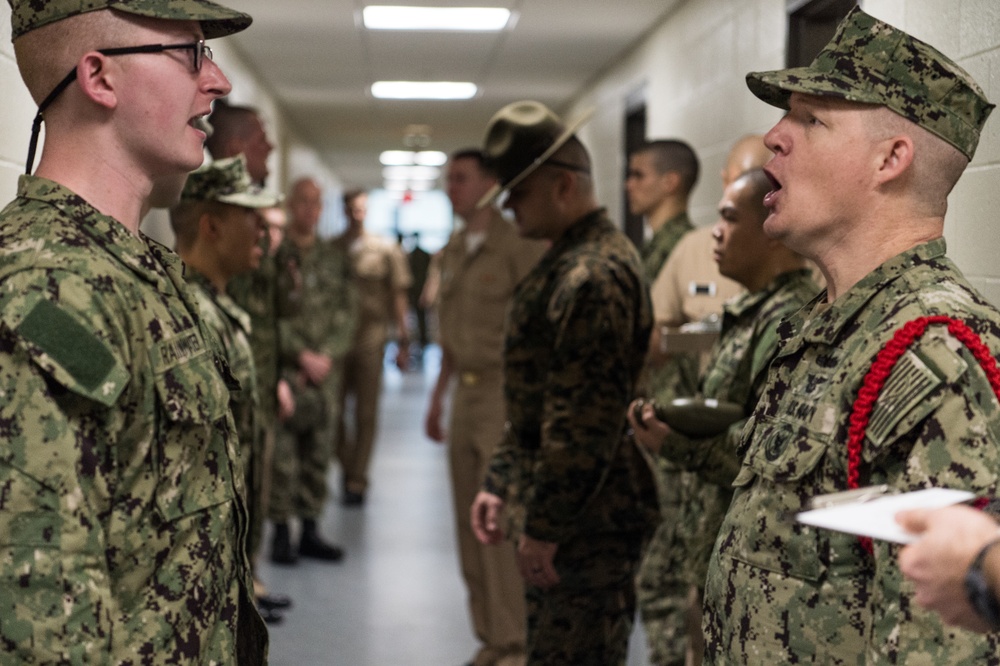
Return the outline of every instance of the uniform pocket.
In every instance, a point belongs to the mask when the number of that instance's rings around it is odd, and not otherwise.
[[[236,454],[227,444],[230,435],[229,392],[211,353],[203,351],[173,365],[155,368],[155,381],[162,421],[157,431],[153,453],[157,479],[156,504],[163,518],[168,521],[232,500],[234,496],[231,456]]]
[[[828,442],[810,433],[776,420],[764,420],[757,423],[751,447],[747,452],[742,470],[734,483],[739,488],[730,509],[739,519],[739,529],[731,526],[722,549],[731,557],[752,566],[785,576],[814,582],[819,580],[824,570],[820,557],[820,539],[816,529],[797,523],[794,516],[804,508],[800,481],[814,472],[824,459]]]

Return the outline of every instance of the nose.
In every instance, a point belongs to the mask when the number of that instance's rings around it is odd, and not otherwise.
[[[206,58],[201,70],[200,75],[202,85],[202,89],[217,98],[226,96],[231,92],[232,86],[229,80],[215,62]]]
[[[718,219],[713,226],[711,231],[711,235],[717,244],[721,244],[724,234],[724,223],[722,219]]]
[[[787,134],[784,130],[788,121],[786,115],[773,127],[767,133],[764,138],[764,142],[767,148],[775,154],[786,153],[788,146],[788,139]]]

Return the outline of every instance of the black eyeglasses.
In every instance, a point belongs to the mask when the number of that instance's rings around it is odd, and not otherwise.
[[[150,53],[160,53],[173,50],[190,50],[193,55],[192,68],[194,73],[200,73],[205,59],[213,60],[213,52],[203,39],[194,42],[178,44],[156,44],[102,49],[98,49],[99,53],[109,56]],[[50,93],[40,104],[33,123],[25,174],[30,174],[33,168],[33,164],[44,112],[54,101],[77,77],[77,72],[75,67]]]

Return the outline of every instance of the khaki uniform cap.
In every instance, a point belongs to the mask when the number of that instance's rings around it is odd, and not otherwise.
[[[884,106],[933,133],[958,149],[971,160],[978,144],[981,130],[994,106],[970,75],[938,50],[898,29],[854,8],[840,24],[834,37],[809,66],[768,72],[750,72],[746,77],[748,87],[757,97],[774,106],[789,109],[789,94],[796,92],[813,95],[838,97],[852,101]]]
[[[113,9],[123,12],[147,17],[171,20],[200,21],[206,39],[218,38],[242,31],[251,24],[252,18],[247,14],[229,9],[208,0],[8,0],[12,11],[11,23],[13,40],[33,30],[57,21],[96,10]]]

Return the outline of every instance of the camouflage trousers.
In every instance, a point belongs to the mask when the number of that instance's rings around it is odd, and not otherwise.
[[[645,541],[641,535],[622,534],[580,537],[559,546],[554,564],[562,582],[547,591],[530,585],[526,591],[528,613],[527,666],[624,666],[635,609],[634,578]]]
[[[278,426],[271,469],[268,517],[273,523],[284,523],[293,517],[316,519],[321,515],[328,494],[327,475],[335,447],[337,412],[339,402],[340,376],[332,372],[322,387],[321,393],[326,409],[323,416],[307,427],[290,428],[286,426]]]
[[[657,482],[663,519],[653,536],[645,553],[636,580],[637,598],[648,646],[650,662],[653,666],[684,666],[687,652],[687,638],[689,577],[686,570],[687,563],[682,547],[682,479],[685,475],[662,458],[657,458],[659,465]]]

